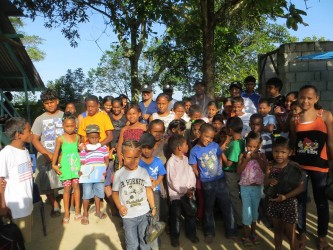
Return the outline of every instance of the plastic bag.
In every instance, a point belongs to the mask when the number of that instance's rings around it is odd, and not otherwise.
[[[182,207],[185,212],[186,216],[191,217],[196,217],[197,213],[197,206],[196,201],[192,198],[191,198],[186,194],[180,198],[181,204]]]
[[[153,216],[150,213],[148,216],[148,225],[146,230],[145,239],[147,243],[151,243],[152,242],[164,231],[166,224],[165,222],[160,222],[158,221],[158,217],[157,215]]]

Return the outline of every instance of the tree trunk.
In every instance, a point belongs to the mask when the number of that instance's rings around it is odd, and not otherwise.
[[[214,97],[215,89],[215,67],[214,52],[215,54],[214,43],[215,16],[214,9],[215,0],[201,0],[202,23],[203,45],[203,80],[207,85],[206,89],[207,93],[210,97]]]
[[[138,72],[138,61],[135,56],[131,57],[130,58],[131,78],[131,100],[134,102],[138,102],[140,98],[141,94],[141,85],[139,81]]]

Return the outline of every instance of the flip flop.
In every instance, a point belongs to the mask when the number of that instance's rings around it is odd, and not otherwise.
[[[64,217],[62,221],[62,224],[69,224],[69,222],[70,218],[68,217]]]
[[[89,220],[88,217],[84,216],[82,216],[81,220],[81,224],[84,225],[88,225],[89,224]]]
[[[81,220],[82,219],[82,215],[81,214],[77,214],[74,216],[74,220],[77,221]]]
[[[95,216],[99,218],[100,219],[106,219],[107,217],[108,216],[104,213],[102,212],[98,212],[100,213],[95,213]]]

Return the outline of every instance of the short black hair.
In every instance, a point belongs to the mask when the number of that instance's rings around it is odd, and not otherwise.
[[[269,107],[270,105],[270,103],[268,99],[266,98],[260,98],[259,102],[257,103],[259,104],[266,103]]]
[[[251,82],[257,83],[256,82],[256,78],[255,77],[250,75],[251,76],[247,76],[244,80],[244,83]]]
[[[194,104],[190,106],[189,111],[189,116],[191,116],[195,113],[198,112],[202,113],[200,106],[196,104]]]
[[[132,149],[136,149],[136,148],[140,150],[141,152],[142,146],[138,141],[134,140],[127,140],[123,142],[122,147],[122,152],[124,152],[124,150],[127,146],[128,147]]]
[[[202,124],[207,123],[202,119],[198,119],[194,121],[193,121],[191,125],[191,132],[193,128],[193,127],[198,124],[201,126]]]
[[[266,83],[266,86],[272,85],[279,89],[279,91],[281,91],[283,86],[283,83],[281,79],[277,77],[273,77],[273,78],[268,79]]]
[[[27,120],[21,117],[13,117],[9,119],[6,122],[4,127],[6,136],[7,136],[10,141],[13,141],[15,138],[16,133],[18,133],[22,134],[24,130],[24,128],[27,122]]]
[[[250,131],[246,137],[246,143],[247,143],[251,140],[258,140],[260,144],[262,142],[262,138],[260,134],[261,133],[253,132],[255,131]]]
[[[281,136],[277,137],[273,140],[272,148],[274,149],[276,147],[285,147],[289,149],[290,150],[294,149],[293,148],[290,142],[290,140],[285,137]]]
[[[186,143],[186,138],[184,136],[177,134],[175,134],[171,136],[168,141],[168,147],[172,153],[175,153],[176,149],[177,149],[177,147],[181,146],[185,141]]]
[[[237,133],[241,133],[243,129],[243,122],[240,117],[235,116],[233,117],[228,118],[228,119],[226,123],[226,127],[233,130],[233,131]]]
[[[63,116],[62,121],[65,121],[67,119],[73,119],[75,122],[76,118],[74,115],[67,111],[68,112],[65,112]]]
[[[186,128],[186,122],[182,119],[174,119],[176,120],[172,120],[169,124],[168,129],[168,131],[172,131],[172,129],[179,129],[180,131],[184,131]]]
[[[183,101],[184,103],[187,102],[192,102],[192,99],[189,97],[183,97]]]
[[[85,102],[92,101],[93,101],[99,104],[99,100],[97,96],[93,95],[90,95],[85,98]]]
[[[115,97],[109,96],[105,96],[102,101],[103,104],[105,104],[105,102],[110,101],[112,104],[112,102],[114,98]]]
[[[123,103],[121,97],[117,97],[117,98],[112,99],[112,103],[111,101],[112,105],[117,102],[119,103],[121,107],[123,107]]]
[[[214,131],[215,133],[215,130],[212,124],[206,123],[205,123],[200,126],[200,130],[198,130],[202,133],[209,131]]]
[[[165,125],[163,121],[159,119],[155,119],[151,121],[148,125],[148,131],[150,132],[152,128],[154,125],[158,125],[158,124],[163,126],[163,132],[165,129]]]
[[[54,100],[59,99],[57,92],[55,90],[48,88],[46,89],[42,92],[40,97],[42,101],[43,102],[51,100]]]
[[[288,93],[287,93],[286,97],[290,95],[293,95],[295,98],[296,100],[298,97],[298,91],[292,91]]]
[[[167,99],[168,102],[170,102],[170,98],[167,94],[163,93],[161,93],[157,96],[156,101],[157,103],[160,98],[164,98]]]
[[[237,97],[232,98],[232,104],[237,103],[242,103],[244,106],[244,100],[241,96],[237,96]]]
[[[214,105],[218,110],[218,102],[214,101],[209,101],[207,105],[207,107],[212,106]]]
[[[256,119],[260,119],[262,124],[263,122],[263,116],[261,114],[257,113],[253,114],[250,116],[250,122]]]
[[[222,114],[218,114],[214,115],[212,119],[212,123],[216,121],[220,121],[223,125],[224,124],[224,120]]]
[[[178,109],[176,108],[181,107],[185,108],[185,103],[182,101],[179,101],[175,102],[173,106],[173,110]]]
[[[133,109],[137,110],[137,112],[141,113],[141,110],[139,105],[135,103],[130,103],[127,108],[126,110],[126,114],[129,110]]]

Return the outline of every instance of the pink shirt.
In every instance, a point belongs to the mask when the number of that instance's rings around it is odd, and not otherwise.
[[[258,185],[262,185],[264,180],[264,174],[257,160],[250,160],[247,164],[241,175],[241,179],[240,180],[239,185],[248,186],[254,184]]]

